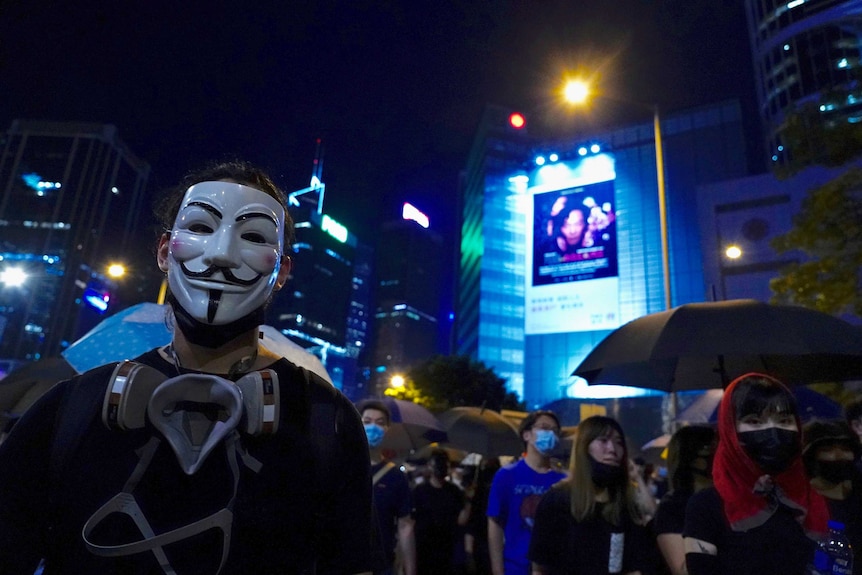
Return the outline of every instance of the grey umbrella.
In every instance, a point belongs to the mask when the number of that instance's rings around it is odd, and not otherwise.
[[[751,300],[731,300],[722,302],[686,304],[667,311],[647,315],[630,322],[613,331],[589,353],[573,373],[593,384],[618,384],[666,391],[723,388],[735,377],[753,371],[768,373],[789,384],[801,384],[862,378],[862,330],[834,316],[797,306],[773,305]]]
[[[440,414],[439,419],[446,431],[450,447],[454,447],[470,453],[478,453],[486,457],[496,457],[506,455],[517,456],[522,452],[524,445],[516,427],[498,412],[479,407],[456,407]]]

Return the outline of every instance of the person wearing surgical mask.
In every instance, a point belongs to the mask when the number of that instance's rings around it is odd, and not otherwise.
[[[33,573],[42,558],[45,573],[155,573],[232,575],[242,573],[369,573],[372,566],[372,502],[366,436],[354,405],[326,380],[267,349],[258,335],[268,305],[290,276],[294,225],[287,208],[287,198],[266,173],[244,161],[217,162],[190,173],[163,195],[155,211],[161,227],[154,264],[165,274],[169,291],[164,322],[172,328],[171,342],[127,361],[104,365],[56,385],[29,409],[0,448],[0,572]],[[141,217],[137,214],[109,214],[117,218]]]
[[[826,500],[830,514],[830,519],[843,523],[845,527],[844,531],[856,555],[862,547],[862,479],[855,463],[861,448],[852,428],[843,420],[825,421],[816,420],[808,423],[803,430],[804,447],[802,456],[811,484]],[[853,562],[853,575],[862,575],[862,560]]]
[[[530,412],[521,422],[519,431],[524,444],[524,456],[515,463],[502,467],[494,476],[487,505],[488,545],[493,575],[529,575],[530,565],[527,555],[537,504],[542,495],[566,476],[552,466],[551,457],[559,444],[560,426],[556,413],[546,410]]]
[[[622,428],[615,419],[603,416],[593,416],[581,421],[578,426],[570,460],[569,477],[544,494],[538,505],[528,556],[532,564],[532,575],[582,575],[643,574],[648,566],[645,527],[637,524],[639,513],[628,471],[629,461],[625,437]]]
[[[825,500],[810,484],[803,465],[801,427],[794,396],[786,386],[776,379],[765,374],[749,373],[734,380],[725,390],[718,411],[718,444],[713,465],[713,487],[695,493],[688,502],[683,533],[688,575],[803,575],[813,560],[816,542],[827,530],[828,512]]]
[[[385,435],[389,432],[391,425],[391,417],[389,409],[383,401],[375,400],[367,400],[358,406],[369,445],[374,504],[385,556],[386,565],[375,571],[375,575],[391,575],[396,561],[396,554],[404,575],[416,575],[416,554],[414,528],[412,495],[407,477],[400,467],[383,456],[381,449]]]

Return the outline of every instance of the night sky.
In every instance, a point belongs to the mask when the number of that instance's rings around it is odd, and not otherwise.
[[[325,145],[323,176],[327,189],[325,210],[371,244],[378,222],[394,218],[402,201],[418,204],[447,237],[453,237],[457,175],[465,163],[474,130],[486,101],[518,108],[527,115],[532,133],[650,118],[650,112],[630,102],[655,103],[668,110],[740,97],[750,119],[756,112],[745,18],[739,0],[536,0],[496,1],[466,0],[221,2],[12,0],[0,12],[0,130],[16,118],[114,123],[131,149],[152,165],[151,190],[171,185],[187,170],[211,158],[240,157],[264,166],[288,192],[308,185],[317,136]],[[592,112],[574,117],[555,102],[563,73],[579,69],[593,74],[607,97],[606,104],[594,103]]]

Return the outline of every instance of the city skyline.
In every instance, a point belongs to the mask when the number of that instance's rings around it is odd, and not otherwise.
[[[14,118],[91,121],[114,124],[132,149],[153,166],[150,193],[169,185],[202,160],[237,155],[265,166],[288,192],[308,185],[318,136],[325,147],[323,178],[328,183],[327,211],[360,236],[371,236],[377,223],[395,215],[403,200],[417,205],[451,244],[456,219],[455,198],[459,171],[464,167],[471,138],[486,102],[522,109],[533,131],[556,125],[568,129],[645,117],[637,106],[605,104],[584,117],[562,118],[552,98],[563,73],[578,69],[602,73],[601,81],[613,98],[654,102],[671,109],[734,97],[753,102],[754,93],[743,11],[735,2],[663,2],[661,7],[630,0],[607,5],[599,1],[542,3],[498,2],[476,7],[471,2],[338,5],[318,1],[287,10],[279,3],[260,4],[253,12],[215,4],[202,13],[194,3],[181,6],[157,2],[132,12],[108,2],[92,2],[85,7],[59,6],[38,0],[23,7],[11,7],[0,19],[7,47],[0,60],[0,73],[10,87],[0,121],[4,130]]]

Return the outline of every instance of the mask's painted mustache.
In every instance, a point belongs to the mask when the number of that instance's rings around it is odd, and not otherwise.
[[[180,265],[183,272],[187,277],[196,279],[203,278],[209,278],[215,274],[215,272],[220,271],[227,282],[243,286],[249,286],[255,284],[261,277],[261,273],[250,279],[244,280],[236,277],[229,268],[227,268],[216,266],[212,266],[200,272],[192,272],[183,264]]]

